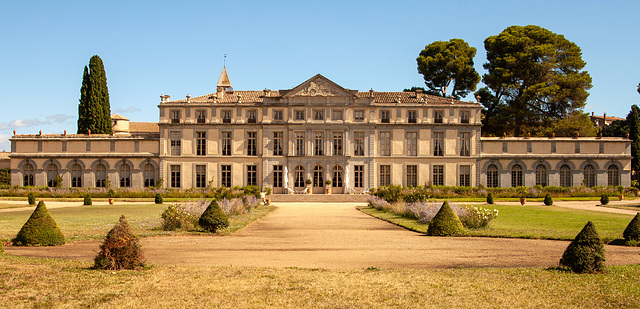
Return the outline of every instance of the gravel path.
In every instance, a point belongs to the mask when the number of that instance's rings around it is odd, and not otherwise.
[[[320,204],[280,203],[273,213],[232,236],[227,237],[211,236],[171,236],[142,238],[141,243],[148,262],[165,265],[224,265],[270,267],[341,268],[440,268],[463,267],[539,267],[556,266],[569,242],[565,241],[456,237],[428,237],[371,217],[356,210],[357,203],[324,203]],[[98,250],[100,241],[81,241],[57,247],[5,247],[8,254],[92,261]],[[608,264],[612,265],[640,263],[640,248],[633,248],[617,246],[606,246]]]

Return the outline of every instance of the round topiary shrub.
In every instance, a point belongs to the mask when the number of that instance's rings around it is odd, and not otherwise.
[[[446,201],[445,201],[440,209],[433,219],[429,224],[428,228],[427,235],[432,236],[451,236],[458,235],[462,233],[464,229],[462,224],[458,217]]]
[[[84,197],[84,200],[83,205],[88,206],[92,205],[92,201],[91,197],[87,195],[87,196]]]
[[[210,232],[215,233],[219,229],[228,227],[228,217],[223,213],[221,208],[214,199],[199,219],[199,225],[206,230]]]
[[[35,196],[33,192],[30,192],[28,195],[28,204],[30,205],[34,205],[36,204],[36,200]]]
[[[568,246],[559,262],[560,265],[568,268],[572,271],[578,273],[596,273],[604,271],[605,254],[604,247],[600,239],[593,223],[589,221],[582,230]]]
[[[544,203],[546,206],[550,206],[553,205],[553,201],[550,195],[551,194],[546,194],[544,199]]]
[[[605,194],[603,196],[602,194],[600,201],[602,206],[603,205],[607,205],[609,202],[609,196]]]
[[[144,261],[143,254],[138,243],[138,238],[132,233],[131,228],[126,219],[125,216],[121,216],[118,223],[109,231],[104,242],[100,247],[100,251],[94,260],[94,269],[120,270],[121,269],[138,269],[144,266]]]
[[[162,196],[158,193],[156,193],[155,198],[155,204],[163,204],[163,200]]]
[[[30,217],[12,241],[14,246],[48,246],[61,245],[65,243],[65,238],[57,224],[48,211],[43,201],[40,201]]]
[[[488,193],[486,200],[487,204],[494,204],[494,199],[492,193]]]
[[[624,231],[623,234],[624,239],[628,242],[631,241],[639,242],[640,240],[640,212],[638,212],[634,218],[633,218]]]

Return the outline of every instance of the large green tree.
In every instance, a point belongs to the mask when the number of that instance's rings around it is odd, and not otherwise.
[[[571,137],[575,136],[586,137],[595,137],[597,134],[597,130],[593,125],[588,114],[579,111],[575,111],[553,123],[549,126],[537,132],[536,136],[545,136],[550,137],[554,134],[558,137]]]
[[[626,120],[629,128],[629,139],[631,139],[631,152],[632,158],[631,162],[632,166],[632,170],[636,171],[635,176],[636,181],[639,179],[640,165],[640,161],[638,156],[640,155],[640,109],[637,105],[633,105],[630,112],[627,116]]]
[[[582,70],[586,64],[582,59],[581,49],[563,36],[538,26],[509,26],[500,34],[488,37],[484,42],[488,61],[483,67],[489,72],[483,75],[483,82],[488,86],[477,93],[481,98],[481,102],[489,109],[493,109],[492,113],[485,113],[485,120],[483,130],[490,134],[497,133],[495,128],[488,127],[497,123],[515,136],[520,136],[526,132],[534,134],[576,110],[580,110],[585,106],[588,95],[587,90],[591,88],[591,77],[587,72]],[[498,114],[500,119],[490,119]]]
[[[90,132],[94,134],[112,134],[109,98],[106,75],[103,63],[99,56],[95,55],[90,58],[89,66],[84,66],[84,71],[81,89],[81,95],[78,110],[78,134],[86,134]]]
[[[478,82],[480,81],[480,77],[473,66],[473,59],[476,53],[476,48],[470,47],[468,43],[461,39],[452,39],[448,41],[437,41],[428,45],[421,51],[417,60],[418,68],[418,72],[424,76],[425,83],[430,90],[429,93],[437,94],[446,97],[450,86],[453,85],[451,92],[451,96],[458,99],[467,95],[470,91],[474,91]]]

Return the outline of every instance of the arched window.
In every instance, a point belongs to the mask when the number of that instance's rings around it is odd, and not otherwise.
[[[147,187],[154,187],[155,185],[155,168],[151,163],[147,163],[144,167],[144,186]]]
[[[294,187],[296,187],[301,188],[306,186],[305,183],[305,178],[304,176],[305,170],[303,166],[299,165],[295,167],[294,172]]]
[[[57,166],[53,163],[49,163],[46,170],[47,176],[47,185],[50,187],[55,187],[57,184],[57,179],[59,174],[59,170]]]
[[[71,168],[71,187],[82,187],[82,168],[79,163],[74,163]]]
[[[333,172],[332,181],[332,187],[342,187],[343,185],[342,172],[343,170],[341,166],[337,165],[335,167],[334,165],[332,172]]]
[[[514,187],[523,186],[523,170],[521,166],[522,165],[516,164],[512,167],[511,173],[512,179],[512,187]]]
[[[595,170],[593,166],[591,164],[584,166],[584,183],[583,183],[585,187],[594,187],[596,184]]]
[[[572,182],[571,169],[568,165],[562,165],[559,170],[560,176],[560,186],[563,187],[570,187],[572,186]]]
[[[313,187],[323,187],[324,185],[324,169],[321,165],[317,165],[314,167],[313,174]]]
[[[538,185],[543,186],[543,187],[548,185],[548,175],[547,168],[543,164],[539,164],[536,168],[536,185]]]
[[[607,171],[608,177],[608,186],[616,186],[620,185],[619,169],[616,165],[612,165],[610,166],[609,166]]]
[[[120,187],[130,187],[131,185],[131,170],[129,165],[125,163],[120,166],[119,172],[120,182]]]
[[[102,163],[100,163],[96,165],[95,170],[96,183],[96,187],[100,188],[106,186],[106,179],[107,175],[106,170],[106,166]]]
[[[23,167],[23,186],[34,186],[34,176],[35,170],[33,165],[29,163],[26,163]]]
[[[488,166],[487,171],[487,187],[497,187],[499,186],[498,175],[498,169],[496,165],[492,164]]]

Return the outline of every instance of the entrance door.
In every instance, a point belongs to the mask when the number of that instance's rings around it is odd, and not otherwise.
[[[324,174],[324,167],[320,165],[318,165],[314,167],[313,174],[313,193],[316,194],[324,194],[325,192],[325,186],[324,181],[325,183]]]
[[[294,172],[294,191],[297,193],[303,193],[306,188],[305,179],[305,170],[303,166],[299,165],[295,167]]]
[[[342,194],[344,193],[343,180],[343,170],[341,166],[337,165],[333,167],[332,172],[332,194]]]

